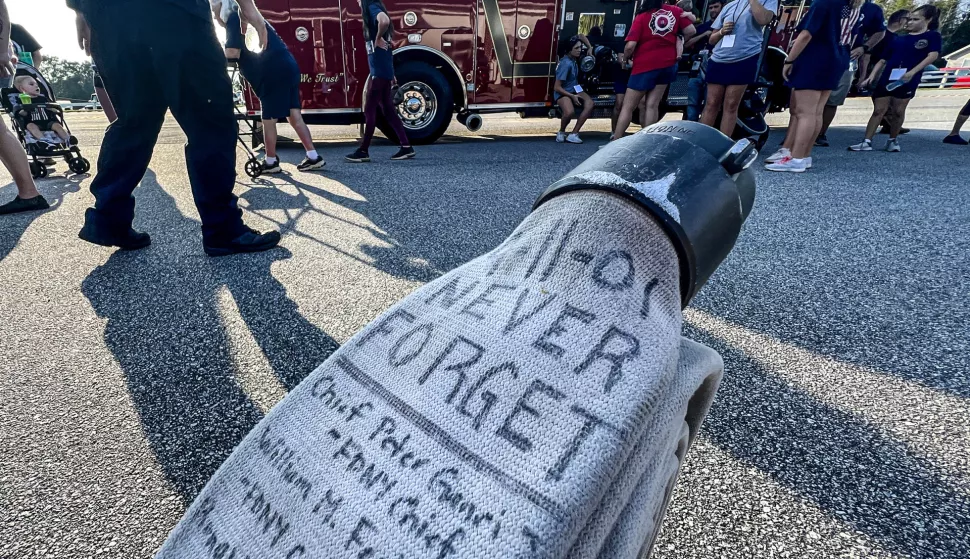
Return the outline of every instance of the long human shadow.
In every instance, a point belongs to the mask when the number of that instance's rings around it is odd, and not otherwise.
[[[506,138],[501,141],[472,139],[477,149],[456,150],[450,145],[420,148],[417,159],[401,162],[381,161],[393,152],[392,148],[382,147],[373,149],[374,164],[356,165],[331,160],[343,150],[325,150],[331,163],[324,172],[327,177],[344,184],[365,200],[344,197],[308,183],[298,174],[275,175],[273,181],[259,178],[257,187],[245,194],[248,201],[260,196],[256,209],[292,209],[315,196],[351,210],[367,218],[373,225],[364,228],[380,242],[361,245],[359,250],[369,264],[390,275],[413,281],[426,282],[490,250],[500,243],[529,212],[536,197],[550,184],[595,151],[592,145],[569,151],[560,151],[550,135],[546,147],[556,158],[539,165],[534,164],[535,149],[525,150],[524,146],[534,144],[535,138]],[[277,224],[286,229],[307,212],[325,213],[321,209],[305,208],[294,212],[292,217]],[[278,179],[291,184],[300,194],[269,193]],[[328,239],[312,239],[326,245]],[[327,218],[340,219],[333,215],[324,214]],[[477,150],[479,144],[489,148]]]
[[[829,132],[830,148],[817,148],[819,172],[828,167],[827,180],[808,180],[759,171],[758,200],[733,253],[692,304],[706,312],[811,351],[882,372],[963,398],[970,398],[970,379],[966,366],[970,343],[966,327],[970,314],[966,293],[970,290],[970,254],[965,243],[970,236],[966,210],[970,205],[970,193],[941,155],[961,154],[939,143],[939,131],[915,130],[903,138],[903,154],[846,152],[843,146],[859,136],[862,129],[845,128]],[[897,154],[914,161],[938,161],[909,174],[892,175]],[[873,182],[883,174],[893,179]],[[772,149],[779,134],[768,143]]]
[[[24,234],[33,222],[35,220],[45,213],[54,211],[60,206],[67,195],[80,191],[80,181],[89,175],[75,175],[64,180],[48,181],[38,184],[39,189],[51,207],[47,210],[4,215],[0,216],[0,261],[7,257],[17,245]],[[11,200],[17,195],[16,184],[12,182],[0,188],[0,203],[5,203]]]
[[[168,481],[187,503],[192,500],[245,434],[262,418],[262,412],[240,386],[230,350],[230,340],[223,324],[218,295],[222,286],[228,287],[243,318],[282,383],[289,388],[295,385],[337,345],[302,317],[270,270],[273,261],[288,254],[282,250],[263,254],[228,257],[216,263],[202,253],[198,223],[182,215],[172,198],[159,185],[150,170],[138,190],[139,226],[154,225],[148,229],[157,234],[151,248],[129,253],[117,251],[83,281],[82,290],[99,316],[107,320],[103,339],[122,369],[148,443]]]
[[[702,331],[687,325],[685,334],[716,349],[724,359],[727,373],[702,431],[712,442],[738,459],[757,468],[778,482],[817,504],[826,514],[850,525],[878,542],[894,555],[920,558],[965,557],[970,545],[970,496],[948,485],[942,478],[938,467],[910,451],[904,443],[886,436],[883,432],[853,415],[832,407],[791,386],[749,358],[740,350]]]

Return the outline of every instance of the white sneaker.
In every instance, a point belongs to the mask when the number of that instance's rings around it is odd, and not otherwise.
[[[559,143],[564,143],[566,140],[566,134],[563,132],[558,132],[556,138],[556,142]]]
[[[582,144],[583,142],[577,133],[570,133],[566,138],[566,142],[574,144]]]
[[[808,159],[797,159],[790,157],[785,157],[774,163],[768,164],[765,168],[770,171],[804,173],[807,169],[806,163]]]
[[[890,152],[901,152],[901,147],[897,139],[889,139],[885,147],[885,151]]]
[[[871,144],[871,140],[867,139],[862,142],[858,144],[852,145],[848,147],[848,150],[853,151],[872,151],[873,149]]]
[[[811,169],[813,164],[813,160],[811,156],[804,158],[805,163],[806,165],[806,169]]]
[[[764,160],[766,164],[770,164],[778,162],[782,159],[787,157],[791,157],[791,152],[786,148],[781,148]]]

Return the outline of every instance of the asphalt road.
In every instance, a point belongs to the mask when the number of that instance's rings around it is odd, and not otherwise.
[[[212,260],[202,254],[198,221],[183,164],[182,135],[172,122],[165,126],[148,175],[137,192],[137,227],[153,234],[152,247],[129,255],[85,244],[76,237],[90,197],[90,176],[67,176],[63,166],[39,187],[54,204],[53,212],[0,218],[0,399],[0,558],[149,557],[236,442],[263,414],[342,342],[413,288],[497,245],[522,218],[541,189],[594,152],[607,139],[600,122],[581,147],[553,143],[554,122],[491,116],[479,135],[453,134],[408,162],[388,162],[392,146],[375,144],[371,166],[345,164],[341,156],[352,151],[354,127],[316,128],[320,152],[330,161],[325,173],[297,174],[298,150],[283,151],[287,174],[254,182],[241,177],[238,190],[251,226],[284,230],[283,248],[265,254]],[[815,169],[803,176],[758,173],[759,199],[736,248],[687,313],[688,334],[723,354],[728,372],[710,416],[684,468],[655,553],[655,558],[840,557],[960,558],[970,556],[970,263],[969,147],[944,146],[939,140],[967,95],[930,91],[914,102],[902,153],[848,153],[843,147],[858,141],[870,108],[866,100],[850,100],[829,136],[834,147],[816,150]],[[97,156],[105,122],[100,113],[68,117],[89,159]],[[0,170],[0,200],[14,195],[10,177]]]

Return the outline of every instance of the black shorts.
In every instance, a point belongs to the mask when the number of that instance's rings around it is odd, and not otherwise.
[[[890,91],[886,89],[887,83],[880,83],[871,95],[873,99],[884,97],[889,97],[897,99],[910,99],[914,98],[918,87],[911,85],[905,85],[894,90]]]
[[[26,120],[24,123],[24,129],[27,125],[32,124],[37,125],[41,132],[45,132],[52,131],[52,126],[59,122],[55,119],[47,119],[45,120]]]

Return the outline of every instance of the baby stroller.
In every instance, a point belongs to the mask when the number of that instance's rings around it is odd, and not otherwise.
[[[264,141],[261,126],[257,121],[253,121],[240,106],[243,101],[239,98],[234,100],[235,115],[238,125],[238,141],[248,156],[244,168],[247,175],[252,178],[258,178],[262,173],[262,165],[255,152],[262,147]],[[239,71],[238,60],[228,60],[231,71],[231,79],[234,84],[239,83],[245,88],[245,83]]]
[[[90,162],[82,156],[75,137],[71,135],[69,127],[63,117],[63,110],[56,102],[56,97],[48,82],[37,69],[25,62],[17,65],[16,77],[30,76],[36,81],[43,95],[49,99],[50,103],[34,103],[24,104],[20,97],[20,92],[13,88],[0,89],[0,102],[5,112],[9,115],[13,126],[29,158],[30,169],[34,178],[46,178],[50,173],[50,169],[55,163],[54,158],[62,156],[72,172],[79,174],[88,172],[91,167]],[[63,127],[70,139],[66,142],[52,132],[44,132],[43,138],[36,138],[27,131],[27,121],[25,117],[26,111],[42,111],[45,116]]]

